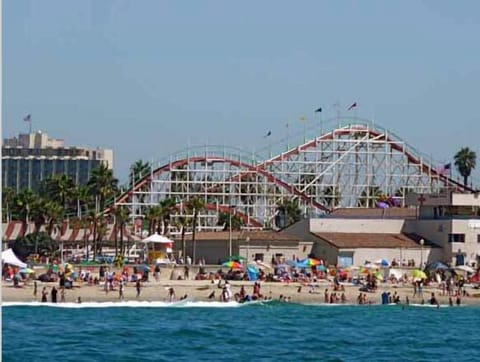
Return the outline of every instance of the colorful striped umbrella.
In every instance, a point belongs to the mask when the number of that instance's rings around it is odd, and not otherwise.
[[[240,263],[236,261],[227,261],[222,264],[222,266],[227,267],[233,269],[243,269],[243,265]]]
[[[313,258],[307,258],[300,261],[296,264],[296,266],[301,267],[308,267],[320,265],[322,263],[318,260]]]

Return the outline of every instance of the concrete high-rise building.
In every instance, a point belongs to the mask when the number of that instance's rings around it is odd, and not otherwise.
[[[40,131],[31,134],[21,134],[17,137],[5,139],[2,148],[2,187],[11,187],[16,192],[26,188],[38,191],[41,181],[53,175],[60,175],[65,174],[73,179],[76,184],[86,184],[93,170],[101,163],[105,163],[111,170],[113,166],[113,149],[91,149],[80,147],[66,147],[63,140],[49,138],[47,134]]]

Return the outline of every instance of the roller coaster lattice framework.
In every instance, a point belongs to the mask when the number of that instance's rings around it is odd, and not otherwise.
[[[114,204],[129,206],[133,220],[144,216],[146,208],[157,204],[165,198],[177,200],[177,213],[171,218],[180,217],[187,212],[183,206],[191,198],[201,198],[205,205],[199,216],[199,229],[206,230],[217,228],[220,213],[233,212],[242,219],[247,228],[279,228],[279,206],[287,200],[295,200],[304,215],[319,216],[339,207],[374,207],[379,200],[387,200],[397,206],[404,206],[404,197],[407,192],[435,193],[446,187],[464,191],[470,189],[440,171],[438,165],[420,153],[394,134],[365,119],[336,119],[334,128],[309,139],[304,136],[303,142],[275,156],[261,159],[255,154],[231,147],[206,145],[188,148],[173,155],[167,160],[153,164],[151,172],[138,180],[135,185],[119,197]],[[347,122],[343,127],[340,121]]]

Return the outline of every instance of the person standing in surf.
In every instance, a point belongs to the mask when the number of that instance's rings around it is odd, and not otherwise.
[[[45,302],[47,302],[47,293],[48,295],[47,289],[45,286],[42,291],[42,300],[40,301]]]
[[[140,279],[137,279],[136,284],[136,289],[137,293],[136,297],[138,298],[140,296],[141,288],[141,284]]]
[[[123,279],[120,279],[119,284],[119,298],[120,300],[124,300],[124,284]]]

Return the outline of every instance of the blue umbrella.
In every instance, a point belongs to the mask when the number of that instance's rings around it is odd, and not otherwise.
[[[138,267],[139,272],[140,271],[144,271],[142,272],[148,271],[146,272],[150,271],[150,269],[148,265],[142,265]]]

